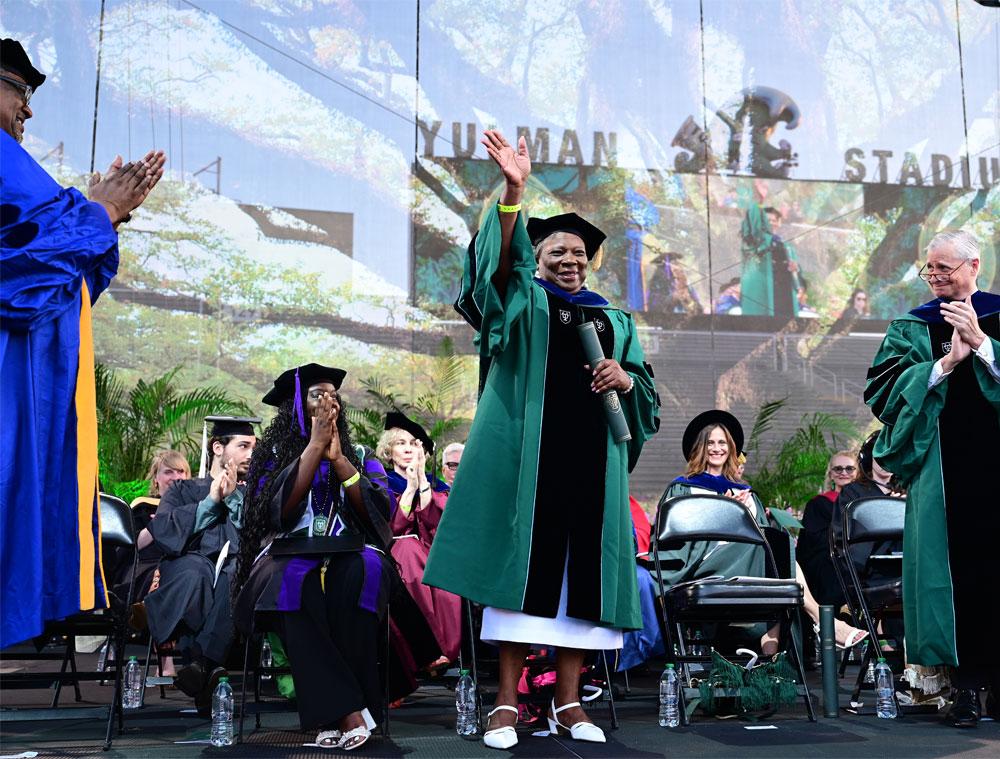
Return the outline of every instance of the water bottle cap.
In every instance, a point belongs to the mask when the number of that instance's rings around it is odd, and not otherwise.
[[[880,657],[877,659],[878,663],[885,663],[886,661],[885,657]]]
[[[129,657],[129,661],[137,661],[137,656],[133,655]]]
[[[672,663],[667,663],[665,667],[665,669],[671,670],[675,668],[675,665]]]
[[[470,670],[468,669],[461,669],[460,672],[460,676],[465,676],[470,674]]]
[[[223,676],[218,679],[219,684],[225,683],[229,683],[229,678],[225,676]]]

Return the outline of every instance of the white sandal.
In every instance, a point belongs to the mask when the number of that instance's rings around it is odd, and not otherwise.
[[[510,749],[518,743],[517,733],[514,726],[509,725],[491,730],[487,730],[483,736],[484,744],[488,747],[503,750]],[[487,717],[487,723],[492,716],[500,711],[509,711],[514,712],[516,716],[519,712],[517,707],[508,705],[499,705],[494,707],[489,713]]]
[[[340,730],[331,730],[321,731],[316,737],[316,746],[325,749],[340,749],[346,751],[354,750],[364,745],[371,736],[371,730],[375,728],[376,724],[368,709],[364,708],[361,712],[365,724],[342,733]],[[345,745],[357,738],[363,739],[350,745]],[[331,743],[324,743],[324,741],[334,741]]]
[[[592,722],[582,721],[568,727],[559,722],[558,713],[567,709],[581,706],[580,702],[572,702],[556,708],[553,698],[551,705],[552,717],[547,717],[550,733],[558,736],[560,728],[569,732],[572,739],[586,742],[605,743],[606,739],[604,731]]]
[[[316,737],[315,743],[317,747],[325,749],[330,749],[338,747],[342,737],[342,732],[339,730],[325,730],[318,733]]]

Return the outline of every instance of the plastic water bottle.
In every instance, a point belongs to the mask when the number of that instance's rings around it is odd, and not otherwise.
[[[466,737],[478,735],[479,729],[476,711],[477,702],[476,697],[476,686],[467,669],[461,669],[460,677],[456,686],[456,709],[457,713],[456,726],[456,732],[459,736]]]
[[[122,696],[123,708],[129,710],[134,710],[142,707],[143,693],[143,673],[136,656],[130,656],[124,671],[124,687]]]
[[[658,720],[659,726],[673,728],[679,726],[680,722],[679,715],[679,679],[672,663],[668,663],[660,679],[659,686],[659,705]]]
[[[271,646],[267,636],[265,635],[262,643],[260,657],[260,666],[263,668],[269,668],[273,667],[273,658]],[[272,675],[268,672],[266,672],[261,675],[261,681],[268,681],[272,679]]]
[[[875,668],[876,692],[876,709],[878,718],[893,719],[897,718],[897,709],[894,697],[894,685],[892,673],[886,662],[884,657],[880,657]]]
[[[234,743],[233,725],[234,705],[234,698],[232,689],[228,681],[228,677],[220,677],[212,699],[212,716],[211,743],[215,746],[228,746]]]

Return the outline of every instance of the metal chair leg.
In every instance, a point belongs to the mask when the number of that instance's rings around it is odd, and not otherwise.
[[[384,738],[390,738],[390,694],[389,690],[390,682],[390,676],[391,634],[390,609],[388,604],[385,613],[385,623],[384,680],[384,710],[383,722],[381,731]]]
[[[789,614],[788,620],[789,626],[790,650],[794,659],[803,688],[804,696],[808,717],[811,722],[817,721],[812,702],[804,667],[798,638],[795,634],[795,629],[796,623]]]
[[[245,712],[246,708],[247,682],[249,665],[250,647],[252,632],[247,637],[246,641],[243,671],[241,685],[241,695],[239,715],[239,723],[237,741],[240,745],[243,741]]]
[[[602,650],[600,654],[603,665],[605,680],[607,684],[609,708],[611,725],[611,730],[617,730],[619,725],[614,701],[613,688],[610,672],[607,660],[606,651]]]

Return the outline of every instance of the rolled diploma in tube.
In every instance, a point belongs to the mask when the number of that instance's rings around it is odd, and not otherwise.
[[[615,442],[625,442],[632,439],[617,391],[612,389],[605,392],[602,395],[606,417]],[[593,322],[584,322],[577,327],[581,340],[585,356],[591,368],[595,369],[606,359]]]

